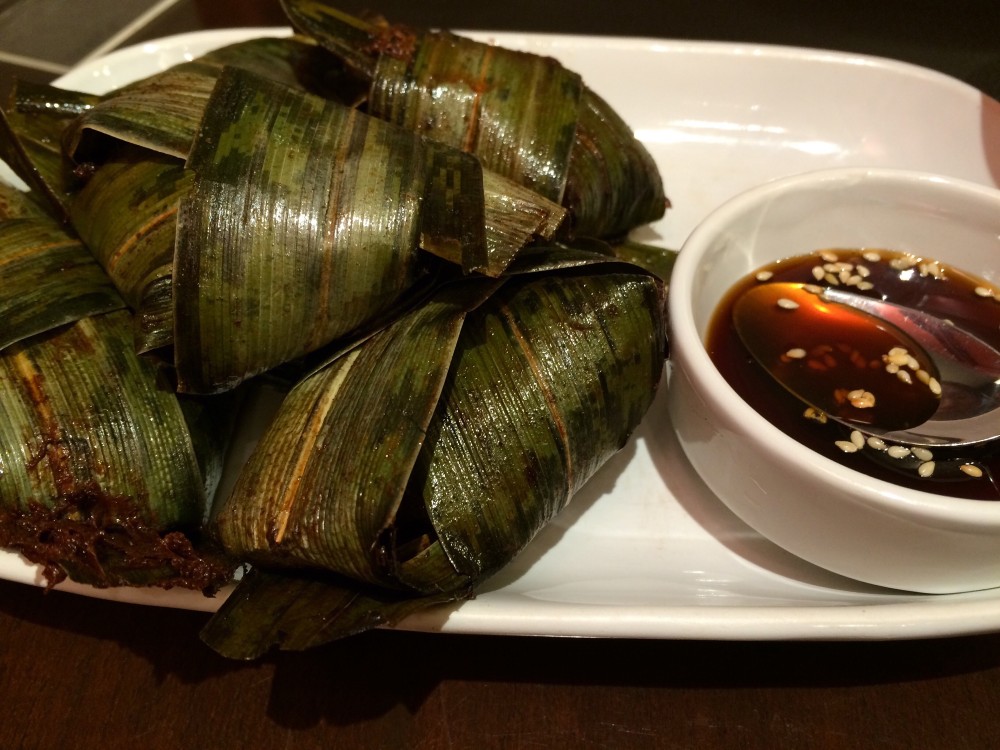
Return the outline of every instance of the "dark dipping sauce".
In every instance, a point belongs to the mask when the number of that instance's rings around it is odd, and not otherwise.
[[[807,406],[782,387],[748,351],[733,325],[733,308],[738,298],[749,288],[769,282],[789,282],[833,287],[923,310],[954,322],[1000,349],[1000,290],[975,277],[943,263],[889,250],[830,249],[782,260],[756,270],[731,288],[715,311],[706,336],[706,348],[716,367],[739,395],[774,426],[808,448],[840,464],[897,485],[946,496],[985,500],[1000,500],[1000,491],[995,478],[1000,477],[1000,454],[995,443],[987,443],[984,447],[953,449],[932,448],[934,463],[942,469],[926,477],[919,476],[918,461],[911,456],[902,461],[867,446],[849,454],[837,446],[837,441],[849,441],[850,429],[829,419],[825,423],[806,416]],[[982,477],[972,476],[956,468],[966,462],[982,470]],[[780,334],[791,341],[795,340],[794,315]],[[818,267],[824,269],[824,278],[818,279],[813,271]]]

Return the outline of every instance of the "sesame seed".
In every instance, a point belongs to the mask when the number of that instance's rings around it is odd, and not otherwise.
[[[816,281],[823,280],[826,272],[824,271],[823,267],[817,265],[812,268],[812,275]]]
[[[785,354],[785,356],[791,359],[800,359],[804,358],[807,354],[806,350],[801,348],[794,348],[789,350]]]
[[[803,413],[803,417],[817,422],[821,424],[826,424],[828,419],[827,414],[824,412],[813,407],[807,407]]]
[[[984,297],[994,297],[994,291],[986,287],[981,286],[977,286],[974,291],[977,296]]]
[[[931,392],[935,395],[941,395],[942,391],[942,387],[937,379],[931,376],[927,384]]]
[[[755,276],[756,280],[762,282],[770,280],[773,276],[773,272],[769,271],[759,271]]]
[[[944,275],[943,271],[937,261],[932,261],[919,264],[919,271],[921,276],[925,277],[929,276],[935,279],[941,279]]]
[[[823,288],[819,286],[811,284],[804,284],[802,288],[805,291],[814,294],[820,294],[823,292]]]
[[[780,308],[789,310],[793,310],[799,308],[799,304],[793,300],[786,298],[781,298],[777,300],[777,304]]]
[[[848,440],[840,440],[835,442],[835,445],[841,450],[846,453],[854,453],[858,451],[858,447],[852,442]]]
[[[869,448],[880,451],[885,451],[887,448],[885,441],[880,438],[873,436],[869,436],[866,441]]]
[[[874,288],[874,284],[868,281],[862,281],[856,285],[859,290],[866,291]]]
[[[906,364],[911,370],[916,371],[920,369],[919,363],[913,355],[908,355]]]
[[[911,356],[907,351],[907,350],[901,347],[894,347],[882,358],[886,363],[900,367],[908,364]]]
[[[885,367],[886,371],[890,374],[895,374],[899,372],[899,367],[897,364],[890,362]]]
[[[831,285],[835,286],[839,286],[840,282],[837,276],[832,273],[828,273],[824,275],[824,280]]]
[[[847,397],[852,406],[859,409],[874,408],[876,401],[875,395],[870,392],[862,389],[858,389],[848,393]]]
[[[905,370],[899,370],[896,374],[898,379],[903,382],[907,384],[912,384],[912,378],[909,371]]]
[[[839,270],[838,278],[841,283],[848,284],[852,276],[849,270],[845,269]]]
[[[984,475],[982,469],[974,464],[962,464],[959,468],[962,472],[971,477],[976,478],[980,478]]]
[[[864,278],[869,277],[871,272],[869,268],[860,264],[856,266],[856,273],[860,276]]]
[[[887,453],[891,458],[901,459],[907,457],[911,451],[907,446],[895,445],[887,448]]]
[[[865,448],[865,438],[863,434],[857,430],[853,430],[850,435],[850,439],[853,444],[859,449]]]
[[[920,464],[918,468],[918,475],[923,478],[928,478],[933,475],[935,468],[935,462],[931,461],[927,461]]]
[[[929,449],[919,446],[915,446],[910,449],[914,456],[920,460],[925,462],[933,460],[933,453]]]
[[[862,254],[862,257],[869,262],[878,262],[881,260],[881,256],[879,253],[872,251],[867,251]]]
[[[820,257],[825,261],[831,263],[838,261],[838,255],[831,251],[824,251],[820,253]]]
[[[926,385],[930,382],[931,376],[929,372],[923,369],[918,369],[915,374],[918,380],[922,383]]]
[[[862,282],[863,278],[860,274],[855,274],[850,276],[845,283],[850,286],[856,286]]]

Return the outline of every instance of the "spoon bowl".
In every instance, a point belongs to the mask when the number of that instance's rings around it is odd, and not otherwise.
[[[805,291],[806,285],[793,283],[771,283],[755,286],[743,294],[734,307],[734,326],[747,349],[772,377],[798,398],[851,429],[910,446],[942,448],[968,448],[1000,437],[1000,352],[979,337],[952,322],[918,309],[831,287]],[[856,339],[860,328],[878,334],[877,343],[886,352],[895,345],[915,356],[913,371],[923,374],[932,387],[921,381],[902,389],[892,376],[879,369],[861,371],[871,381],[884,380],[889,385],[871,386],[892,408],[882,410],[886,416],[871,418],[873,410],[853,408],[849,402],[840,408],[828,398],[822,379],[808,377],[810,360],[788,361],[788,357],[776,359],[765,328],[774,326],[774,317],[807,316],[812,335],[840,335]],[[896,405],[893,399],[914,395],[918,397]],[[785,309],[774,304],[774,299],[789,303]],[[899,420],[914,415],[916,425]]]

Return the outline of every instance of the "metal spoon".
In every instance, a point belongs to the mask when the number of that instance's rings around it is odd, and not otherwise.
[[[744,293],[734,306],[734,323],[738,334],[750,351],[778,381],[803,401],[818,406],[800,387],[794,387],[773,370],[761,349],[759,325],[765,294],[773,307],[775,296],[795,300],[795,306],[812,305],[829,307],[831,303],[847,306],[871,318],[871,322],[897,334],[902,342],[909,340],[909,348],[918,345],[922,356],[936,368],[936,379],[941,388],[940,402],[925,421],[902,429],[843,418],[824,409],[831,418],[863,433],[911,446],[938,447],[971,446],[1000,437],[1000,352],[973,334],[948,321],[918,310],[832,288],[805,294],[806,284],[760,284]]]

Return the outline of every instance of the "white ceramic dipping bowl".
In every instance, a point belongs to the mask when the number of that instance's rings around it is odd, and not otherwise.
[[[804,174],[764,184],[729,200],[703,221],[684,244],[672,274],[668,302],[671,339],[669,397],[673,421],[686,455],[712,491],[751,527],[791,553],[834,572],[877,585],[925,593],[952,593],[1000,586],[1000,502],[952,498],[903,488],[845,467],[810,450],[766,421],[728,385],[705,351],[704,336],[719,301],[737,280],[771,261],[828,248],[883,248],[910,252],[949,263],[994,283],[1000,278],[1000,191],[937,175],[892,170],[845,168]]]

